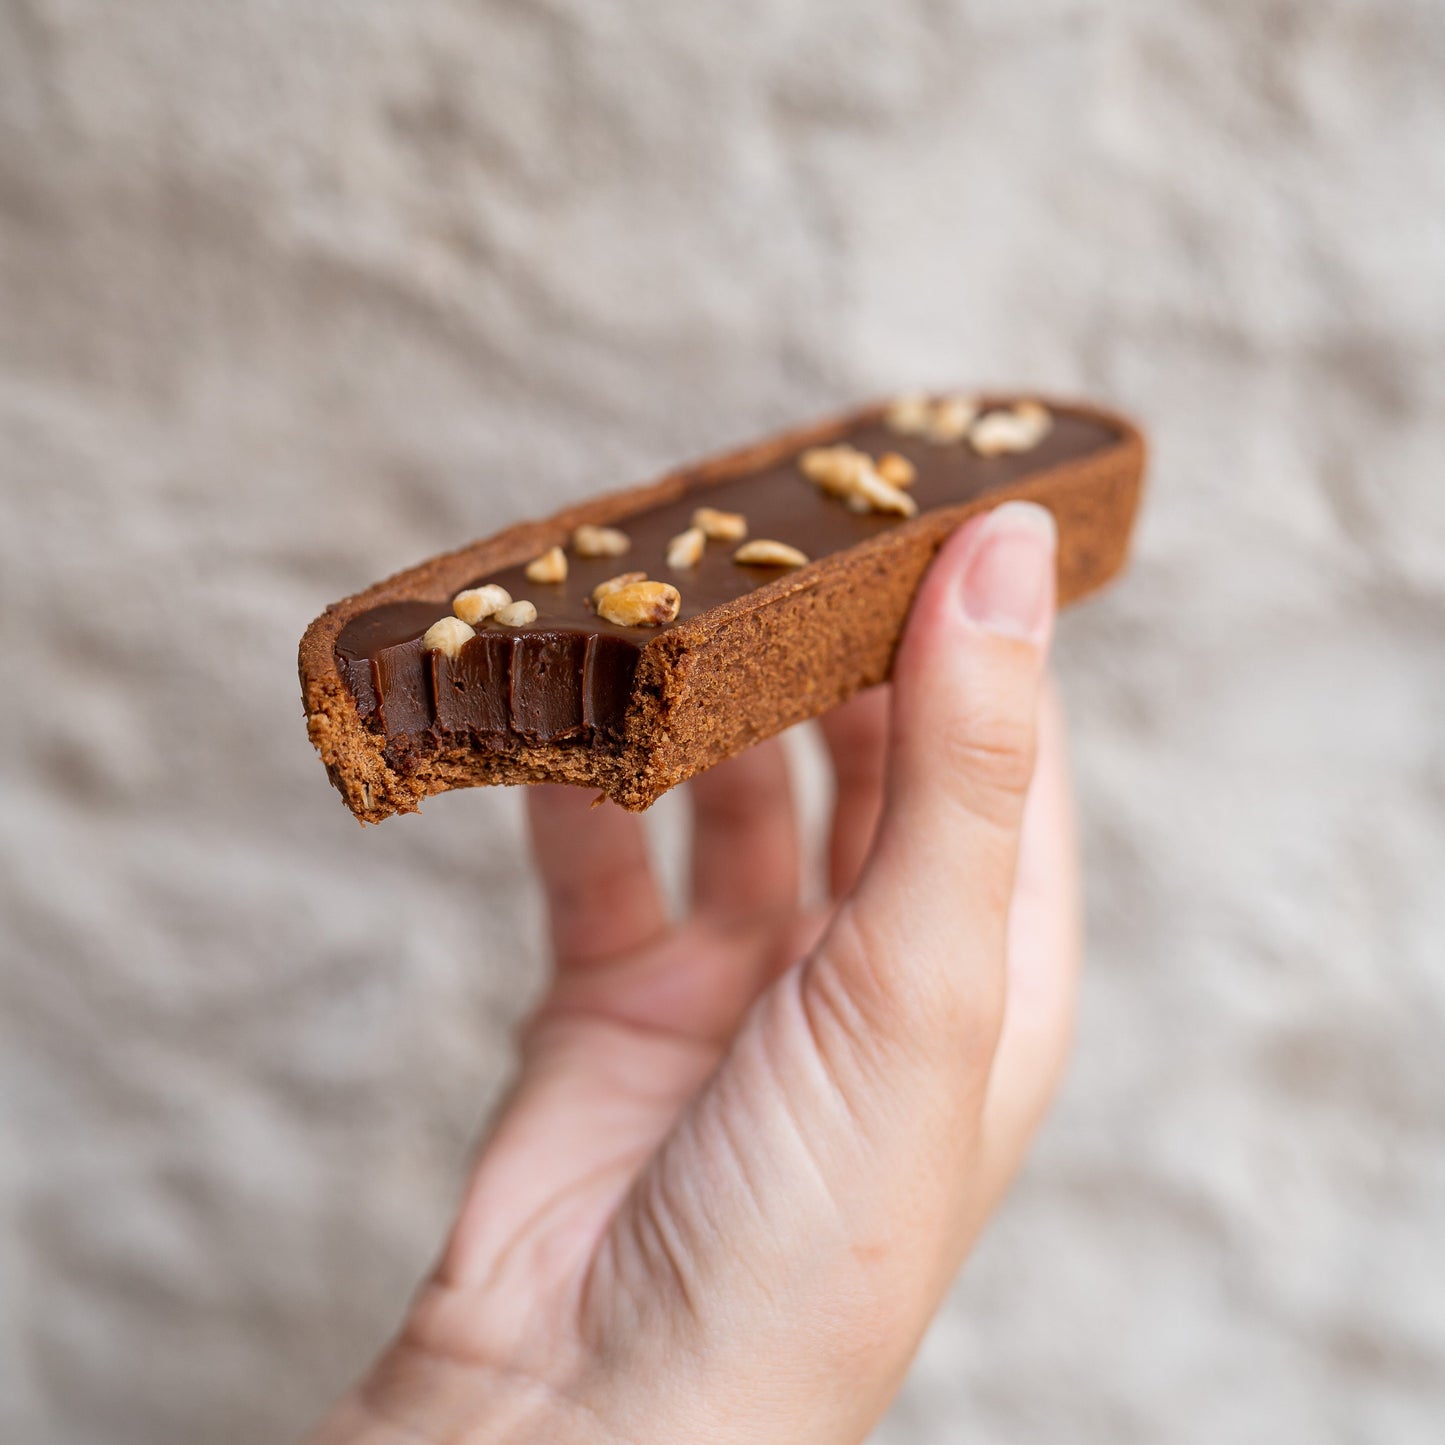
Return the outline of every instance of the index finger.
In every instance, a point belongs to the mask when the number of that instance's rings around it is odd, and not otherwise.
[[[642,821],[609,802],[595,805],[588,790],[562,785],[539,784],[527,788],[527,809],[533,856],[547,903],[550,929],[559,972],[608,961],[651,942],[667,928],[667,914],[652,866]]]
[[[829,841],[829,882],[831,897],[840,898],[853,890],[869,852],[883,808],[889,701],[887,686],[878,686],[859,694],[821,718],[820,725],[833,766],[835,790],[832,824]]]

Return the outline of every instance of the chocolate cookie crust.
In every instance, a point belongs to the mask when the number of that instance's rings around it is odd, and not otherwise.
[[[995,452],[985,434],[991,418],[1007,443],[1012,403],[989,398],[969,440],[924,436],[881,406],[867,407],[670,474],[654,484],[613,493],[430,560],[327,608],[302,637],[299,666],[310,735],[335,785],[358,820],[374,823],[439,791],[478,784],[553,781],[593,787],[629,809],[643,809],[679,781],[886,678],[913,593],[940,541],[970,514],[1012,497],[1048,505],[1060,525],[1059,599],[1070,602],[1108,581],[1123,565],[1141,486],[1145,444],[1124,418],[1090,406],[1051,405],[1039,436]],[[802,475],[798,461],[806,449],[841,444],[874,461],[903,485],[875,487],[872,506]],[[643,573],[655,595],[673,594],[646,626],[630,625],[640,613],[595,602],[595,584],[622,573]],[[701,506],[743,521],[750,543],[798,550],[810,560],[787,568],[738,562],[739,538],[720,524],[707,539],[693,524]],[[524,602],[502,614],[427,630],[452,613],[456,595],[492,582]]]

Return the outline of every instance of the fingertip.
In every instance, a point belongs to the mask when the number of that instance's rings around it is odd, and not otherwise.
[[[589,789],[557,784],[529,785],[526,800],[531,853],[547,902],[558,966],[619,954],[629,947],[654,936],[665,925],[666,914],[652,865],[642,820],[610,802],[594,808],[595,796]]]
[[[1031,749],[1038,692],[1054,618],[1057,528],[1050,512],[1032,502],[1012,501],[968,520],[945,541],[919,589],[894,669],[894,765],[912,760],[933,771],[952,754],[959,754],[950,771],[966,770],[970,759],[993,754],[1000,762]]]
[[[958,592],[964,614],[970,623],[988,633],[1028,641],[1041,649],[1046,647],[1054,610],[1057,528],[1049,511],[1031,502],[1011,501],[990,512],[970,539],[971,546],[962,561]]]
[[[880,686],[859,694],[821,719],[821,728],[831,760],[835,784],[832,822],[829,841],[829,889],[832,897],[840,897],[852,890],[869,854],[883,805],[890,704],[888,688]]]
[[[694,777],[687,786],[693,813],[692,890],[694,906],[717,919],[738,920],[795,907],[800,883],[799,835],[791,766],[781,737],[771,737]]]

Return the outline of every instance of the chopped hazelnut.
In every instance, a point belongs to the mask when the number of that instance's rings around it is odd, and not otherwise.
[[[911,486],[916,479],[916,468],[908,458],[896,452],[887,452],[875,464],[876,472],[893,487],[904,488]]]
[[[573,549],[579,557],[586,558],[615,557],[625,554],[631,547],[630,539],[626,533],[616,528],[591,524],[581,524],[574,532],[572,538]]]
[[[422,639],[423,650],[427,652],[440,652],[452,659],[456,657],[464,643],[476,636],[474,628],[454,615],[439,620],[427,629]]]
[[[633,571],[617,575],[596,585],[590,595],[594,609],[598,608],[604,597],[623,588],[646,580],[646,573],[639,571]]]
[[[568,575],[568,562],[564,552],[560,546],[554,546],[526,565],[525,574],[529,581],[541,583],[562,583]]]
[[[1052,420],[1047,410],[1036,403],[1022,403],[1019,407],[992,411],[979,418],[970,428],[969,439],[975,451],[987,457],[1031,451],[1041,442],[1051,427]]]
[[[701,559],[707,538],[701,528],[693,526],[672,538],[668,545],[666,556],[667,565],[674,569],[689,569],[695,567]]]
[[[892,485],[870,466],[859,474],[853,495],[861,497],[873,511],[907,517],[916,516],[918,509],[916,502],[907,493]]]
[[[849,444],[838,444],[830,446],[808,448],[800,455],[798,464],[804,475],[816,483],[829,495],[843,497],[853,490],[860,469],[872,464],[866,454]]]
[[[625,586],[604,595],[597,604],[597,612],[603,619],[619,625],[632,627],[657,626],[673,621],[680,611],[681,597],[677,589],[670,584],[653,581],[640,581]]]
[[[745,543],[733,552],[733,560],[741,565],[795,568],[807,565],[809,557],[797,548],[774,540],[756,539]]]
[[[509,591],[495,583],[459,592],[454,598],[452,604],[454,614],[462,621],[473,626],[491,616],[500,608],[512,603]]]
[[[708,540],[731,542],[743,540],[747,534],[747,522],[744,514],[724,511],[708,507],[699,507],[693,514],[692,525],[701,530]]]
[[[1013,409],[1014,414],[1021,422],[1035,430],[1040,441],[1052,430],[1053,418],[1048,408],[1040,402],[1032,400],[1025,400],[1016,404]]]
[[[928,396],[921,394],[911,394],[896,398],[889,406],[885,414],[885,425],[896,434],[907,436],[922,436],[928,433],[932,409]]]
[[[522,599],[503,607],[493,614],[492,620],[505,626],[515,628],[525,626],[535,621],[538,615],[536,607],[531,601]]]
[[[979,412],[979,406],[972,398],[956,395],[941,399],[934,404],[926,431],[927,439],[937,444],[949,444],[963,440]]]
[[[799,458],[799,468],[826,493],[843,500],[850,510],[861,513],[869,510],[907,516],[916,515],[917,505],[896,485],[887,480],[867,454],[847,444],[807,449]],[[907,474],[912,481],[913,470],[906,458],[890,452],[890,469],[897,475]]]

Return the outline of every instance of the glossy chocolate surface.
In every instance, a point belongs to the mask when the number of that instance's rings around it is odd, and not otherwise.
[[[383,604],[352,619],[338,637],[335,655],[365,721],[386,736],[390,763],[405,771],[409,755],[444,741],[470,740],[471,746],[505,748],[513,739],[539,743],[619,735],[641,650],[665,628],[627,628],[606,622],[591,611],[590,595],[597,583],[629,570],[679,587],[682,623],[779,577],[779,569],[741,566],[731,560],[736,543],[709,542],[698,567],[670,570],[664,558],[669,539],[686,528],[699,505],[745,514],[750,539],[769,538],[798,547],[814,560],[845,550],[901,523],[899,517],[855,513],[802,477],[792,453],[779,462],[687,490],[684,496],[610,522],[627,533],[632,545],[623,557],[579,559],[567,544],[569,575],[561,584],[527,582],[523,563],[469,581],[469,587],[493,581],[537,606],[537,621],[519,630],[484,621],[454,660],[421,650],[421,636],[432,623],[451,613],[450,597]],[[1030,452],[985,459],[964,442],[943,444],[893,434],[880,420],[842,429],[830,440],[847,442],[875,457],[894,451],[912,460],[918,475],[909,490],[922,511],[956,505],[1067,461],[1079,459],[1118,443],[1119,434],[1094,417],[1056,411],[1050,433]]]

